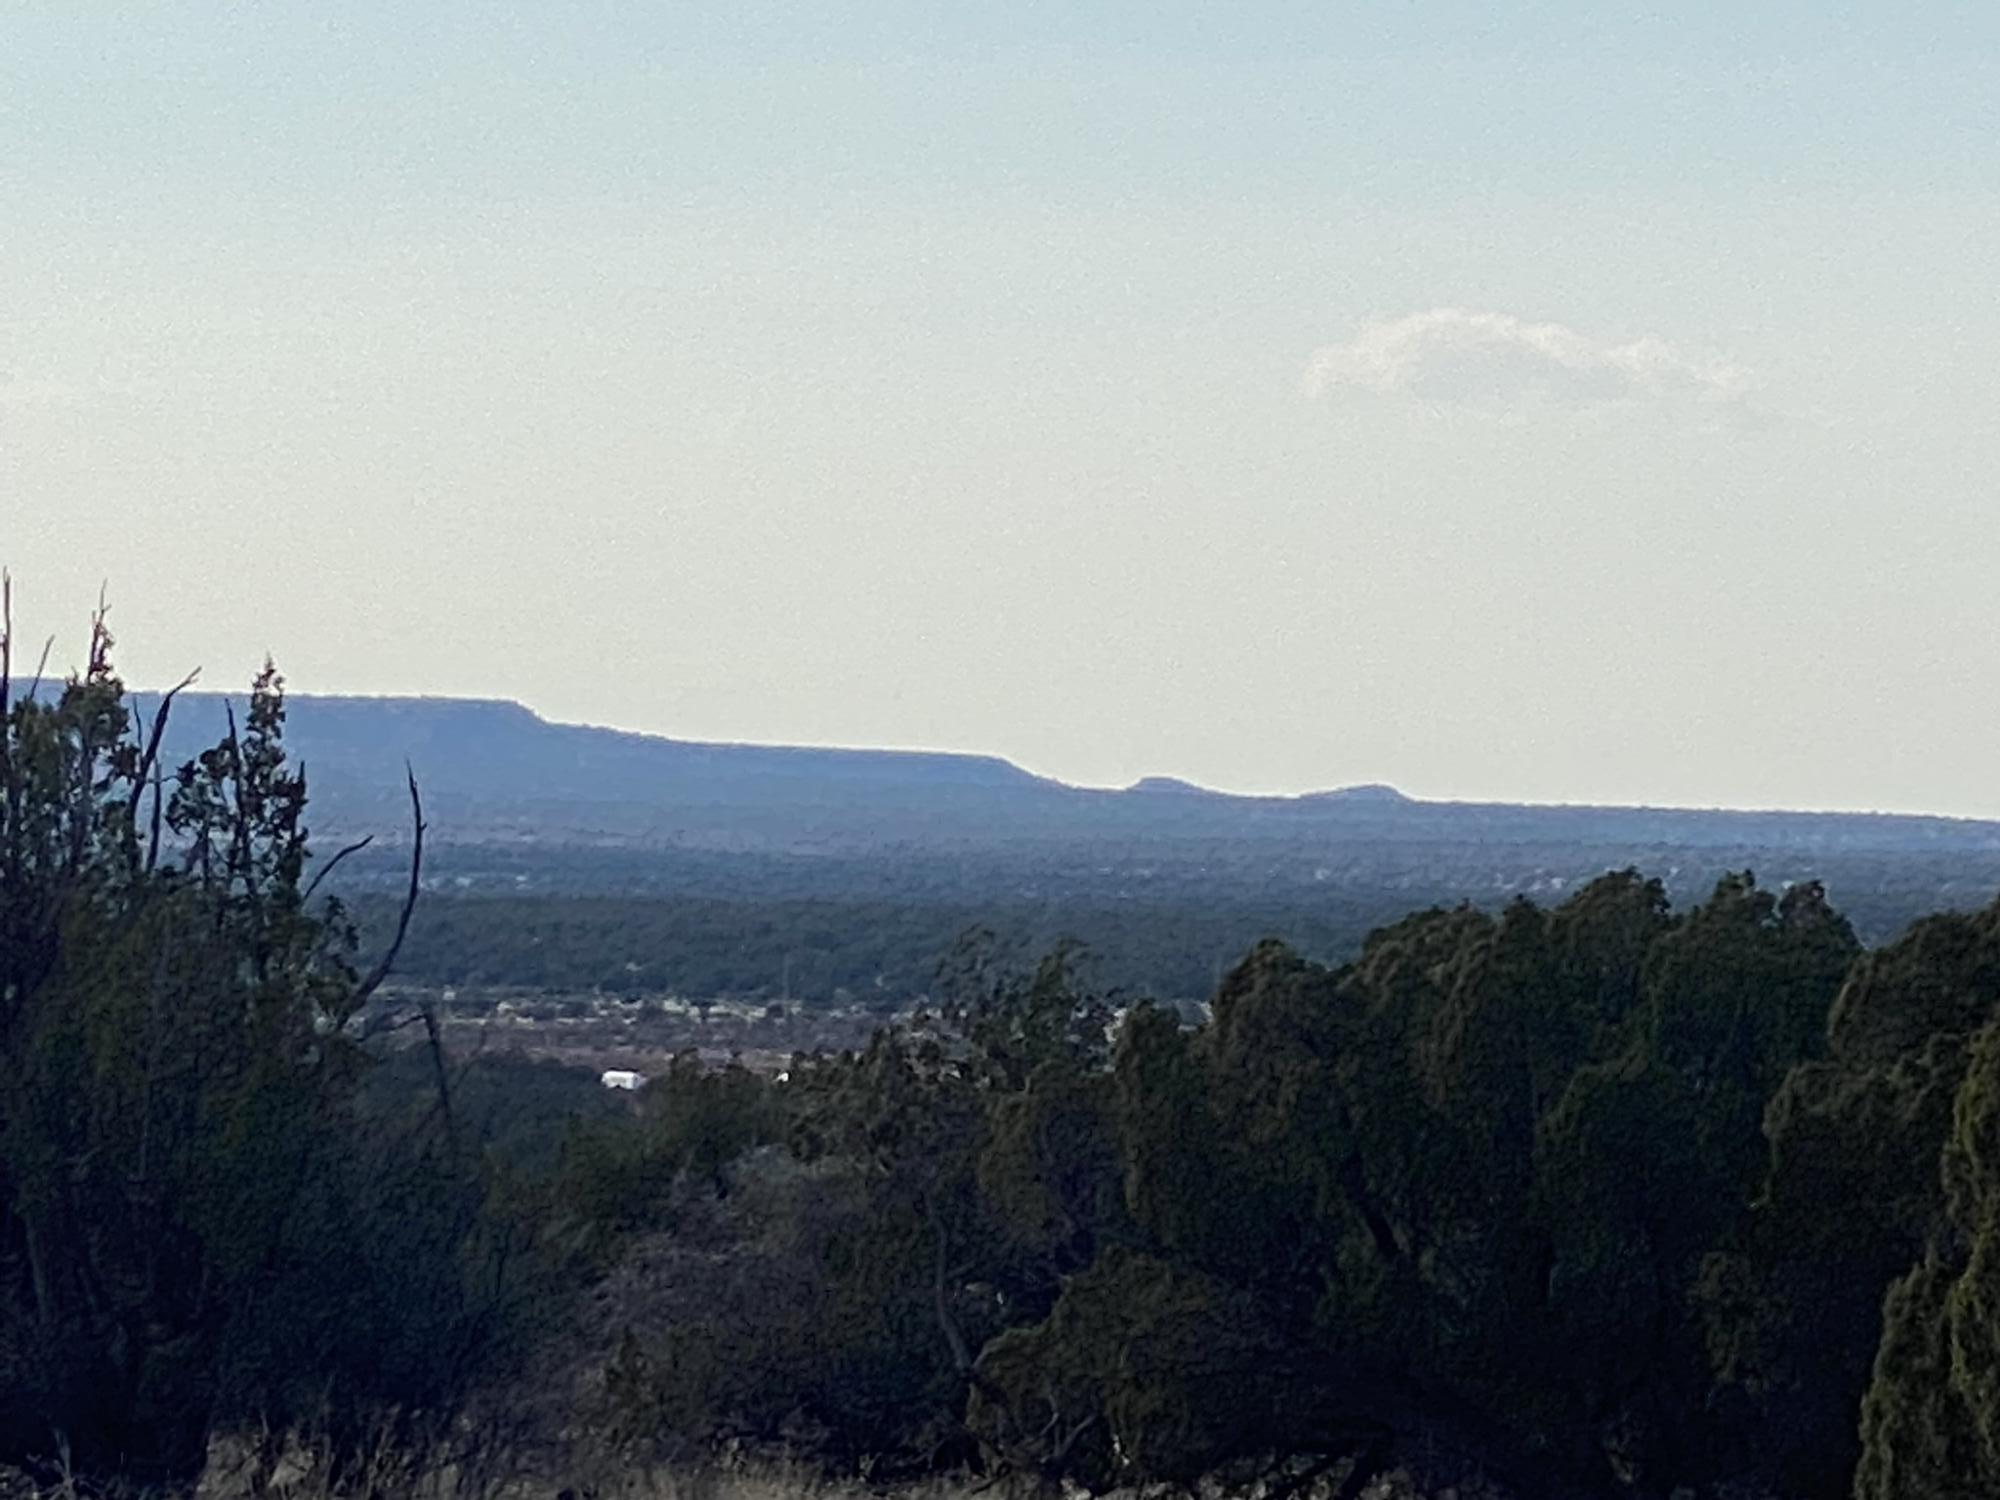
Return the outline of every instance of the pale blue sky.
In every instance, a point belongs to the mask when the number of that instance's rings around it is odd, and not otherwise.
[[[133,679],[243,680],[268,648],[303,689],[502,694],[556,715],[692,736],[991,750],[1080,782],[1166,773],[1248,790],[1384,779],[1426,796],[2000,811],[1999,439],[2000,17],[1993,6],[1767,7],[1721,19],[1591,5],[301,5],[0,4],[0,542],[33,628],[68,632],[108,580]]]

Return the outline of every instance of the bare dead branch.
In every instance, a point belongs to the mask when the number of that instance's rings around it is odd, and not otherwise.
[[[394,1010],[384,1011],[364,1027],[359,1038],[364,1041],[395,1034],[421,1023],[423,1017],[419,1011],[413,1009],[406,1011]]]
[[[163,813],[164,787],[158,759],[174,698],[195,681],[199,674],[198,668],[163,694],[133,777],[132,815],[135,823],[141,794],[150,781],[152,789],[152,803],[147,853],[143,865],[144,873],[151,874],[157,867]]]
[[[52,635],[46,639],[26,696],[31,699],[37,696],[45,676],[49,658],[52,653],[55,637]]]
[[[462,1053],[457,1067],[452,1074],[453,1088],[458,1087],[464,1080],[473,1066],[485,1052],[490,1031],[487,1026],[483,1025],[477,1030],[475,1042],[470,1050]]]
[[[91,619],[90,638],[85,676],[85,681],[95,681],[108,673],[111,642],[108,624],[108,584],[101,584],[98,605]]]
[[[455,1157],[458,1147],[458,1139],[454,1112],[452,1107],[451,1090],[435,1007],[431,1000],[425,998],[419,1002],[419,1011],[424,1024],[438,1101],[438,1107],[442,1117],[448,1148]]]
[[[955,1368],[972,1387],[1000,1406],[1005,1404],[1006,1397],[977,1367],[977,1362],[951,1309],[949,1281],[950,1273],[949,1233],[934,1193],[925,1193],[925,1209],[935,1237],[936,1253],[932,1286],[935,1317],[949,1349]]]
[[[392,1035],[419,1023],[423,1025],[431,1061],[436,1100],[432,1109],[426,1112],[425,1123],[434,1115],[442,1120],[449,1148],[456,1154],[458,1147],[455,1113],[452,1102],[453,1092],[485,1044],[482,1031],[479,1048],[454,1071],[448,1069],[435,1004],[426,996],[416,1001],[412,1009],[405,1012],[383,1012],[364,1025],[357,1039],[364,1044],[383,1036]]]
[[[230,864],[232,874],[239,872],[254,910],[258,893],[256,883],[250,822],[246,801],[246,768],[232,701],[225,699],[224,706],[228,733],[227,742],[233,775],[232,798],[236,812],[235,827],[231,841]]]
[[[399,1012],[386,1010],[364,1024],[357,1039],[364,1043],[386,1035],[392,1035],[422,1021],[423,1017],[420,1011]]]
[[[373,843],[374,835],[370,834],[357,841],[342,848],[318,869],[304,891],[301,902],[309,902],[319,886],[338,866],[343,860],[366,849]]]
[[[936,1241],[937,1250],[933,1281],[934,1312],[951,1354],[954,1366],[960,1373],[970,1375],[973,1368],[973,1361],[966,1341],[950,1308],[947,1282],[949,1261],[947,1232],[934,1198],[927,1198],[926,1207]]]
[[[365,1003],[387,978],[406,938],[419,894],[425,825],[419,788],[413,769],[406,766],[407,781],[412,806],[413,842],[408,885],[393,939],[374,969],[362,980],[356,996],[357,1003]]]
[[[164,793],[162,768],[155,764],[152,776],[153,793],[150,826],[149,845],[145,869],[149,875],[157,868],[162,830]]]
[[[1080,1420],[1062,1437],[1050,1457],[1050,1465],[1060,1465],[1081,1438],[1087,1433],[1096,1427],[1100,1419],[1098,1415],[1093,1413]]]
[[[192,685],[200,675],[198,667],[163,694],[154,717],[150,733],[143,751],[135,780],[135,785],[145,785],[154,767],[163,741],[174,699],[179,693]]]

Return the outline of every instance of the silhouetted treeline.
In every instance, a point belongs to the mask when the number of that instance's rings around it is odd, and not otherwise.
[[[763,1445],[878,1478],[962,1466],[1105,1488],[1217,1475],[1358,1485],[1394,1455],[1449,1454],[1539,1496],[1663,1496],[1750,1479],[1776,1495],[1873,1500],[2000,1493],[2000,908],[1929,918],[1872,952],[1813,882],[1773,891],[1738,873],[1681,911],[1642,873],[1610,873],[1552,906],[1434,907],[1382,926],[1337,966],[1260,942],[1224,973],[1204,1023],[1097,989],[1064,945],[1024,970],[994,941],[967,940],[927,983],[934,1011],[849,1053],[799,1058],[782,1081],[684,1060],[632,1100],[552,1063],[446,1056],[427,1011],[372,1007],[395,937],[357,944],[347,912],[311,884],[304,782],[283,755],[280,684],[267,672],[240,727],[182,766],[159,765],[152,726],[129,721],[100,630],[85,676],[28,703],[0,686],[0,1460],[100,1478],[188,1479],[217,1430],[310,1428],[337,1452],[457,1443],[475,1415],[560,1399],[564,1438],[674,1458]]]

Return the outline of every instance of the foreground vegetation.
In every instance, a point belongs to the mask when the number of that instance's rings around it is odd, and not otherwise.
[[[394,1455],[461,1474],[553,1471],[586,1450],[632,1467],[766,1452],[875,1483],[970,1469],[1103,1489],[1210,1481],[1354,1492],[1416,1453],[1539,1496],[1660,1496],[1750,1479],[1776,1495],[1873,1499],[2000,1493],[2000,908],[1931,918],[1871,952],[1812,883],[1770,892],[1742,873],[1684,912],[1638,872],[1611,873],[1553,907],[1429,909],[1379,929],[1339,968],[1260,943],[1221,979],[1205,1022],[1098,990],[1067,947],[1024,971],[969,941],[934,986],[935,1010],[846,1053],[799,1057],[783,1082],[686,1060],[627,1105],[550,1064],[447,1057],[431,1013],[379,1006],[407,906],[365,960],[308,854],[304,777],[284,759],[282,685],[266,671],[239,729],[184,766],[158,763],[159,724],[131,722],[100,624],[87,670],[59,694],[21,695],[0,663],[0,1457],[45,1478],[182,1484],[235,1432],[310,1432],[331,1482]]]

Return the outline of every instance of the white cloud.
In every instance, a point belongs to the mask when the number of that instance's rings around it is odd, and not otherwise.
[[[1642,402],[1694,406],[1718,415],[1746,416],[1754,383],[1748,371],[1732,363],[1697,359],[1658,339],[1644,338],[1625,343],[1603,342],[1556,323],[1533,323],[1507,314],[1444,308],[1365,325],[1351,341],[1315,350],[1303,380],[1307,395],[1322,397],[1349,391],[1397,393],[1435,404],[1509,408],[1537,405],[1581,409]]]

